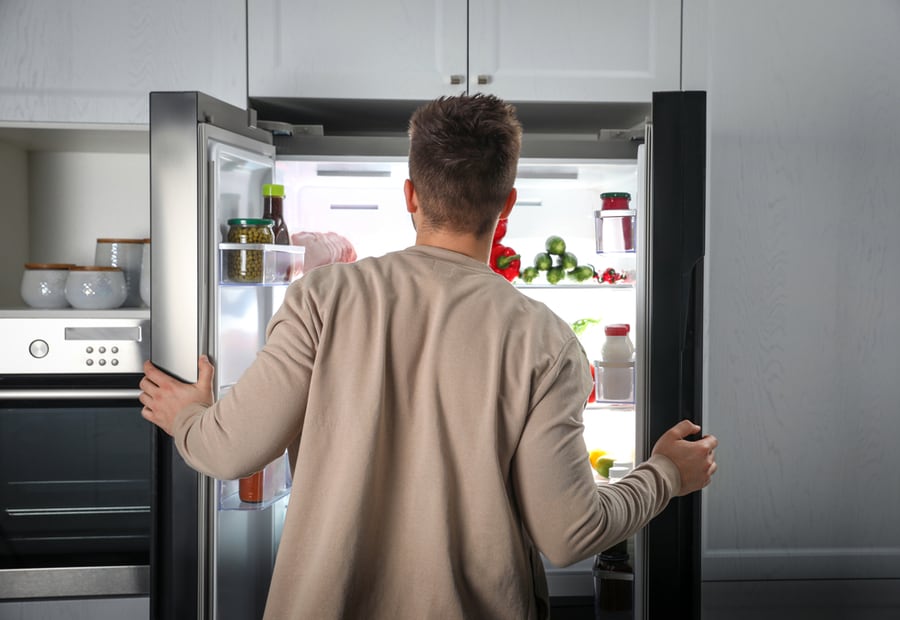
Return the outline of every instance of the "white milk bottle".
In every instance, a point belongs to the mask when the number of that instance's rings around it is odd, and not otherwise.
[[[610,324],[605,327],[606,339],[601,349],[602,369],[602,375],[600,380],[602,400],[623,401],[630,401],[633,397],[633,388],[634,378],[633,367],[634,347],[629,336],[630,326],[626,324]]]

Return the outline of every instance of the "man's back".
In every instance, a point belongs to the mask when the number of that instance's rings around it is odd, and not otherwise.
[[[569,328],[542,306],[520,294],[484,264],[454,252],[418,246],[383,258],[310,272],[302,294],[293,290],[273,324],[267,349],[290,349],[292,337],[281,342],[279,323],[315,325],[315,359],[309,376],[309,395],[297,456],[296,476],[266,617],[371,618],[539,617],[536,600],[545,586],[539,559],[520,524],[511,468],[535,394],[557,380],[553,368],[565,349],[571,358],[581,350]],[[569,406],[577,411],[590,387],[586,362],[581,372],[568,372]]]

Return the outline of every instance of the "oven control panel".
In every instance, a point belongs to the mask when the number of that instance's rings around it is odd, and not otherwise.
[[[0,312],[0,342],[4,343],[4,355],[0,357],[0,374],[85,373],[141,373],[144,360],[149,359],[150,329],[149,310],[136,310],[128,312],[106,313],[81,313],[77,311],[46,312],[40,315],[10,316]]]

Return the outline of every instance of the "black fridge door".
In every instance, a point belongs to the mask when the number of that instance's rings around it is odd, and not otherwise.
[[[649,344],[647,400],[644,453],[649,455],[656,438],[685,417],[699,424],[702,420],[702,327],[705,238],[706,132],[706,93],[695,91],[654,93],[652,108],[652,136],[650,158],[651,191],[649,301]],[[674,499],[663,513],[649,524],[645,533],[645,587],[642,593],[646,620],[672,620],[700,618],[700,493]]]

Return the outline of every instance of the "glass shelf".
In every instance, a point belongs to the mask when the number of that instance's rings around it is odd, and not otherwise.
[[[534,282],[530,283],[518,282],[514,282],[515,288],[526,289],[577,289],[600,290],[634,290],[634,283],[618,283],[614,284],[588,283],[571,283],[561,282],[557,284],[552,284],[544,282]]]

